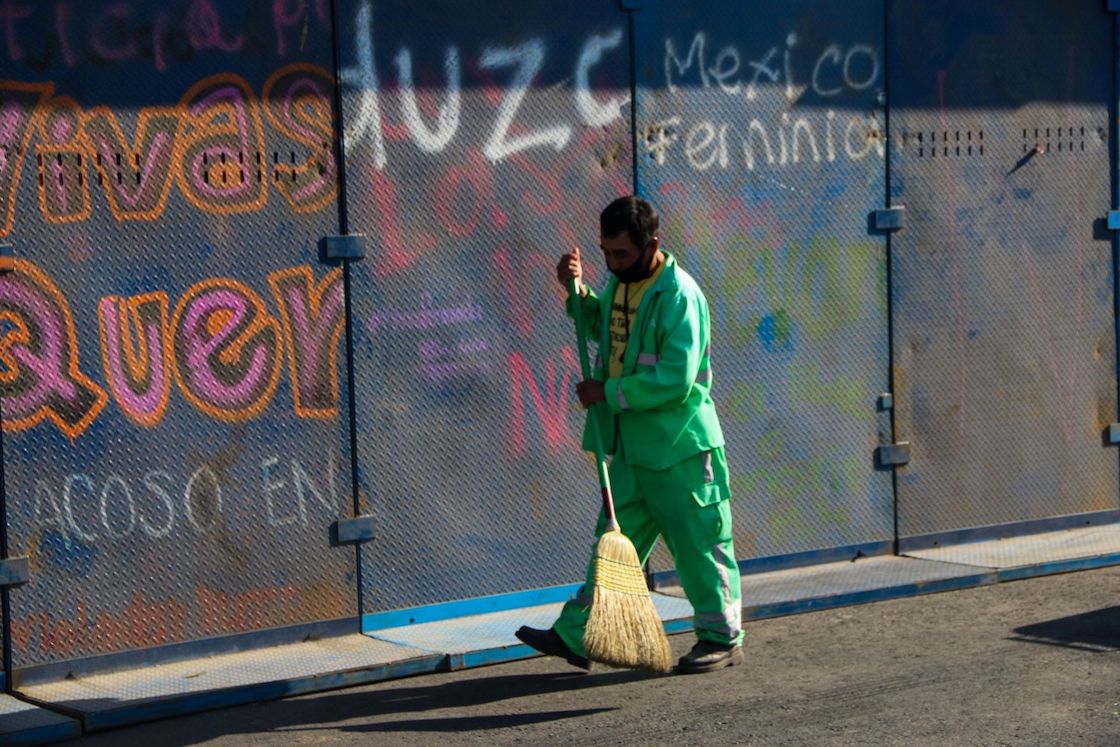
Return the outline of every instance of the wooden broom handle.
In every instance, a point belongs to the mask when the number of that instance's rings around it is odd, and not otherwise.
[[[606,462],[595,408],[603,403],[594,403],[588,413],[588,429],[595,455],[599,482],[601,490],[603,510],[607,523],[607,531],[619,530],[619,526],[616,519]],[[589,380],[591,376],[591,369],[582,320],[581,295],[576,278],[572,277],[568,281],[568,288],[576,330],[578,349],[583,380]]]

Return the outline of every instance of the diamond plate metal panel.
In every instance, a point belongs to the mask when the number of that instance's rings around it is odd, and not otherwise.
[[[904,536],[1116,508],[1118,496],[1116,453],[1104,445],[1104,434],[1116,413],[1115,346],[1112,245],[1102,221],[1110,206],[1109,104],[1112,88],[1112,21],[1098,2],[894,3],[891,10],[892,202],[906,204],[907,226],[892,237],[897,438],[912,442],[912,461],[898,470],[899,534]]]
[[[874,454],[880,442],[876,401],[887,388],[888,356],[884,237],[868,233],[871,211],[885,206],[883,112],[878,103],[883,83],[883,11],[881,2],[738,2],[649,3],[637,14],[638,162],[641,191],[662,209],[662,241],[706,291],[713,313],[713,392],[725,432],[732,480],[736,552],[740,558],[778,555],[890,539],[892,528],[891,473],[876,468]],[[666,552],[653,559],[655,571],[672,563]]]
[[[336,176],[331,150],[331,39],[329,19],[312,4],[251,4],[213,1],[202,3],[33,3],[9,30],[0,102],[0,241],[14,245],[15,271],[0,276],[0,392],[3,410],[6,510],[13,553],[31,557],[31,582],[12,592],[15,667],[356,615],[354,551],[329,548],[329,524],[352,513],[336,365],[342,321],[339,270],[317,265],[316,240],[337,231]]]
[[[346,0],[339,5],[345,130],[349,229],[368,235],[367,258],[353,267],[354,345],[361,511],[375,516],[379,536],[361,549],[364,611],[369,612],[571,582],[581,579],[599,502],[594,470],[578,446],[583,416],[573,402],[578,369],[572,324],[565,316],[554,269],[558,256],[575,244],[592,251],[598,242],[598,213],[609,200],[631,190],[627,19],[613,0],[581,3],[576,13],[570,3],[554,1],[512,5],[494,0],[473,3]]]

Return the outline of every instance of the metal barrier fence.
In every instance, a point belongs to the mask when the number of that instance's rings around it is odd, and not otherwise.
[[[583,415],[572,401],[579,368],[552,265],[571,245],[585,248],[597,283],[597,212],[611,197],[637,190],[662,208],[665,245],[704,287],[713,307],[715,394],[728,438],[739,559],[883,551],[957,530],[1082,516],[1115,521],[1120,504],[1116,457],[1105,433],[1117,416],[1113,239],[1103,221],[1115,202],[1113,22],[1098,2],[755,2],[566,2],[310,0],[4,4],[0,78],[0,239],[13,256],[0,280],[0,414],[3,424],[3,558],[28,558],[28,582],[4,590],[7,671],[314,624],[358,630],[359,615],[579,581],[597,506],[593,471],[577,446]],[[364,259],[329,259],[322,238],[364,233]],[[356,516],[375,527],[373,540],[351,545],[348,535]]]

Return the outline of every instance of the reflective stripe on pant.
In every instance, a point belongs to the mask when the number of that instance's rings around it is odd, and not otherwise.
[[[733,546],[726,462],[721,448],[702,453],[666,470],[653,471],[631,466],[620,456],[615,456],[609,468],[617,518],[623,533],[633,542],[642,564],[648,556],[658,536],[662,536],[672,556],[684,591],[694,610],[694,625],[698,639],[724,644],[742,641],[740,579]],[[588,567],[587,580],[574,599],[567,602],[553,627],[573,652],[586,656],[582,640],[588,616],[594,568],[592,559]],[[601,512],[595,537],[604,531],[605,519]]]

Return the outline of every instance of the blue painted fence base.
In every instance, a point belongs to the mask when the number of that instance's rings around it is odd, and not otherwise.
[[[564,602],[553,602],[535,606],[467,616],[460,618],[375,630],[366,634],[377,639],[413,648],[446,653],[450,670],[527,658],[537,655],[534,650],[518,642],[513,632],[523,625],[541,628],[549,628],[560,612]],[[655,592],[653,600],[667,631],[671,633],[691,629],[692,608],[685,600]]]
[[[309,693],[436,671],[444,665],[444,656],[378,641],[355,634],[128,670],[24,686],[18,690],[26,698],[79,719],[87,732],[228,706]]]
[[[1001,580],[1005,580],[1111,565],[1120,563],[1120,522],[1106,525],[1087,527],[966,543],[905,552],[908,557],[996,569]]]
[[[537,653],[517,641],[513,632],[522,625],[549,627],[563,605],[558,588],[517,598],[530,606],[504,608],[509,599],[490,598],[481,613],[444,618],[445,607],[429,612],[417,608],[404,617],[387,618],[397,624],[356,634],[19,687],[20,695],[62,714],[47,712],[9,697],[15,709],[9,713],[0,703],[0,743],[34,744],[76,736],[79,722],[86,732],[193,712],[432,672],[455,670],[533,657]],[[742,583],[745,621],[990,584],[1033,576],[1120,564],[1120,523],[920,550],[901,556],[877,556],[743,575]],[[668,633],[686,632],[692,628],[691,608],[679,587],[666,587],[652,596]],[[16,742],[8,736],[18,732],[32,738]],[[37,732],[20,725],[34,722]]]

